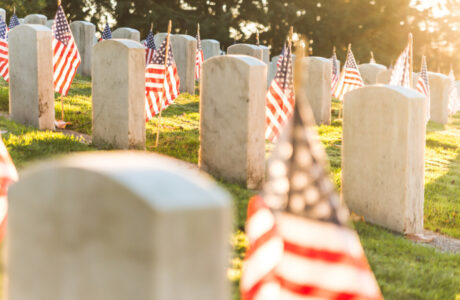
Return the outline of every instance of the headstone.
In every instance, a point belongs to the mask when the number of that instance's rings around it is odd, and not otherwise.
[[[220,42],[216,40],[212,39],[205,39],[201,41],[202,45],[203,52],[204,56],[204,60],[206,60],[212,57],[221,55],[220,54]]]
[[[268,65],[270,62],[270,51],[269,47],[262,45],[260,46],[258,46],[262,49],[263,53],[262,60]]]
[[[91,76],[91,61],[92,49],[94,45],[94,39],[96,30],[96,26],[90,22],[82,21],[75,21],[70,24],[71,31],[76,42],[82,61],[79,67],[77,73],[86,76]]]
[[[47,20],[45,26],[51,29],[53,25],[54,21],[55,20]]]
[[[97,44],[99,42],[99,38],[95,35],[94,34],[93,41],[93,46]]]
[[[311,107],[317,124],[331,124],[331,101],[332,63],[330,59],[319,57],[305,57],[303,60],[303,91]]]
[[[183,93],[195,94],[195,78],[196,56],[197,42],[195,38],[187,35],[171,35],[171,42],[172,44],[174,57],[177,65],[178,73],[180,80],[180,92]]]
[[[204,62],[200,84],[201,97],[200,108],[200,139],[201,143],[199,164],[201,168],[218,178],[231,182],[240,183],[251,189],[260,188],[264,180],[265,160],[265,142],[264,138],[265,124],[265,105],[267,66],[261,61],[251,57],[229,55],[214,57]]]
[[[460,81],[456,81],[456,85],[459,98],[460,100]]]
[[[138,43],[127,39],[120,40],[113,39],[100,42],[93,48],[92,69],[92,91],[93,113],[93,143],[100,146],[109,145],[118,149],[145,149],[145,49]]]
[[[231,299],[226,272],[230,255],[228,244],[231,233],[231,218],[232,212],[230,196],[209,178],[181,162],[157,154],[112,152],[76,155],[37,166],[25,172],[18,183],[9,190],[8,234],[6,270],[8,278],[7,288],[9,300],[29,299],[40,300],[81,299],[89,300],[156,299],[199,300]]]
[[[52,54],[52,34],[51,30],[42,25],[19,25],[9,32],[9,60],[10,92],[9,105],[11,118],[15,121],[24,124],[33,126],[39,129],[54,129],[54,122],[55,118],[54,103],[53,67]]]
[[[438,73],[428,72],[430,87],[431,100],[430,102],[431,108],[430,112],[431,116],[431,121],[443,124],[447,124],[449,112],[448,113],[449,93],[449,89],[451,83],[449,77],[443,74]]]
[[[154,37],[155,45],[156,45],[158,49],[159,48],[166,38],[167,37],[167,33],[156,33]],[[170,35],[173,36],[173,34]]]
[[[0,15],[5,22],[6,20],[6,13],[5,9],[1,8],[0,9]]]
[[[378,73],[376,77],[376,80],[377,84],[382,84],[386,85],[390,83],[391,78],[392,70],[386,69],[388,70],[383,70]]]
[[[21,24],[25,24],[25,19],[23,18],[18,18],[19,23]]]
[[[344,201],[353,212],[364,217],[366,221],[400,233],[409,234],[423,233],[424,177],[424,163],[426,128],[425,115],[425,99],[421,94],[412,89],[394,86],[382,86],[369,86],[355,90],[345,95],[344,108],[342,158],[342,191]]]
[[[119,28],[112,32],[112,37],[115,39],[128,39],[133,40],[137,42],[140,42],[140,33],[138,30],[126,27],[121,27],[123,28]]]
[[[373,85],[377,83],[377,75],[382,71],[387,70],[386,66],[380,64],[370,63],[368,64],[362,64],[358,66],[360,73],[365,85]]]
[[[272,58],[272,59],[268,66],[268,84],[270,85],[274,78],[275,78],[277,70],[277,66],[280,55],[278,55],[273,57]],[[293,68],[295,68],[295,63],[296,55],[292,53]]]
[[[24,22],[26,24],[35,24],[46,25],[47,19],[48,18],[44,15],[38,14],[33,14],[25,17]]]
[[[228,47],[227,52],[228,55],[245,55],[254,57],[260,60],[264,61],[264,51],[262,48],[255,45],[247,44],[235,44]]]

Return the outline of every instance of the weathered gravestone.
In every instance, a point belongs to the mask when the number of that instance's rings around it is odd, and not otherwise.
[[[220,42],[216,40],[212,39],[205,39],[201,41],[203,50],[204,60],[206,60],[212,57],[221,55],[220,54]]]
[[[25,19],[23,18],[18,18],[19,23],[21,24],[25,24]]]
[[[431,116],[431,121],[443,124],[447,124],[449,114],[448,110],[449,96],[449,91],[451,82],[448,76],[438,73],[428,72],[428,74],[430,85],[430,91],[431,97],[430,102],[431,108],[430,112]]]
[[[19,25],[9,32],[9,66],[10,86],[9,105],[11,118],[20,123],[33,126],[40,129],[54,129],[54,122],[55,118],[54,103],[53,66],[52,55],[52,31],[43,25]]]
[[[277,66],[280,55],[278,55],[273,57],[272,58],[271,62],[268,65],[268,74],[267,79],[269,86],[275,77],[277,70]],[[292,54],[293,68],[295,68],[295,64],[294,64],[296,57],[294,54]]]
[[[165,299],[188,300],[226,300],[231,297],[226,274],[229,258],[228,242],[231,234],[231,197],[204,175],[181,162],[159,155],[140,153],[115,152],[78,155],[40,165],[23,173],[19,182],[11,187],[9,195],[12,204],[9,209],[7,254],[8,300],[32,299],[38,300],[84,299],[88,300]]]
[[[249,188],[260,188],[264,180],[265,160],[265,142],[264,138],[265,122],[265,102],[267,67],[262,61],[246,56],[234,56],[230,55],[211,58],[204,63],[200,85],[201,94],[200,111],[200,138],[201,142],[199,164],[202,169],[219,178],[243,184]]]
[[[331,124],[331,101],[332,63],[330,59],[319,57],[305,57],[303,60],[303,90],[311,107],[317,124]]]
[[[167,37],[167,33],[158,33],[154,35],[154,39],[156,47],[159,48],[166,38]],[[173,34],[170,35],[173,36]]]
[[[94,45],[94,38],[96,30],[95,25],[89,22],[83,21],[75,21],[70,24],[71,30],[79,51],[82,61],[79,67],[77,73],[86,76],[91,76],[91,63],[92,49]]]
[[[5,22],[6,22],[6,13],[5,9],[1,8],[0,9],[0,15]]]
[[[260,45],[259,48],[261,48],[263,52],[262,60],[268,65],[270,62],[270,51],[269,47],[262,45]]]
[[[47,20],[45,24],[45,26],[51,29],[53,25],[54,21],[55,20]]]
[[[368,64],[362,64],[358,66],[360,73],[365,85],[372,85],[377,83],[377,75],[382,71],[387,70],[386,66],[380,64],[370,63]]]
[[[33,14],[26,16],[24,19],[24,23],[27,24],[35,24],[46,25],[47,19],[48,18],[44,15],[38,14]]]
[[[392,70],[386,69],[388,70],[383,70],[378,73],[376,77],[376,83],[379,84],[383,84],[385,85],[390,83],[391,78]]]
[[[137,42],[140,42],[140,33],[138,30],[126,27],[121,27],[112,32],[112,37],[115,39],[128,39],[133,40]]]
[[[424,178],[425,128],[425,100],[423,96],[414,90],[395,86],[369,86],[351,92],[345,95],[344,107],[342,165],[342,187],[343,199],[350,209],[370,222],[401,233],[412,234],[423,232]]]
[[[227,49],[227,54],[230,55],[246,55],[257,58],[258,59],[262,61],[264,61],[264,51],[262,48],[255,45],[247,44],[236,44],[229,46]]]
[[[93,144],[98,145],[110,145],[118,149],[145,149],[145,49],[138,43],[127,39],[120,40],[112,39],[100,42],[93,48],[92,69],[93,134]]]

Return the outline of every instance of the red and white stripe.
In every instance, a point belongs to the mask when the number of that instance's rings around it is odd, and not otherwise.
[[[172,104],[179,94],[180,81],[175,63],[167,69],[165,73],[165,66],[162,65],[151,64],[147,66],[145,75],[146,79],[146,121],[151,119],[162,110],[166,109],[171,104]]]
[[[202,65],[204,61],[204,57],[203,50],[199,49],[196,54],[196,60],[195,75],[195,79],[198,80],[200,79],[201,75]]]
[[[7,190],[9,185],[14,182],[18,180],[18,175],[16,169],[12,160],[3,141],[0,136],[0,241],[2,241],[5,233],[6,227],[8,207],[7,194]]]
[[[343,101],[345,94],[351,91],[364,86],[364,83],[361,77],[359,70],[354,68],[345,68],[342,72],[339,80],[337,84],[333,93],[334,97],[342,101]]]
[[[292,91],[285,92],[279,85],[278,80],[273,80],[266,97],[266,123],[265,138],[273,143],[280,135],[281,131],[285,126],[293,114],[295,102],[295,97]]]
[[[74,39],[72,35],[67,46],[62,43],[57,39],[53,39],[53,63],[54,79],[55,91],[65,96],[67,95],[78,68],[81,63],[81,59]]]
[[[147,46],[146,51],[146,64],[148,65],[151,61],[154,55],[156,50],[154,49],[148,48]]]
[[[0,37],[0,76],[6,80],[8,83],[9,79],[9,55],[8,44],[7,40],[1,39]]]

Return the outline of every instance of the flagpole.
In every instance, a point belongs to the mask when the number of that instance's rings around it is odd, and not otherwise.
[[[341,119],[342,118],[343,102],[344,101],[340,101],[342,102],[342,106],[340,106],[339,111],[338,119]],[[348,59],[348,55],[351,51],[351,43],[349,43],[348,48],[347,57]],[[346,65],[346,60],[345,63]],[[342,74],[341,75],[342,77]]]
[[[165,68],[164,79],[166,82],[166,74],[168,66],[168,59],[170,40],[170,35],[172,27],[172,22],[173,21],[169,20],[168,27],[168,31],[166,39],[165,60],[165,65],[164,63]],[[165,88],[163,84],[163,91],[162,96],[160,100],[160,108],[157,127],[157,134],[156,139],[155,148],[157,148],[159,144],[159,139],[161,123],[163,106],[164,102],[165,91],[164,90]]]
[[[413,88],[413,37],[412,33],[409,33],[409,53],[410,75],[409,73],[410,79],[409,77],[410,83],[410,87]]]
[[[64,123],[65,122],[64,120],[65,116],[64,109],[64,97],[61,93],[61,119]],[[62,2],[60,1],[62,0],[57,0],[58,9],[60,7]]]

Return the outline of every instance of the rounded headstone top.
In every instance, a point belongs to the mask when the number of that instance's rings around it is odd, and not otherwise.
[[[9,33],[9,35],[14,35],[14,32],[43,32],[43,31],[47,32],[51,32],[51,29],[43,25],[37,24],[21,24],[21,25],[14,27]]]
[[[92,23],[87,21],[83,21],[79,20],[81,21],[72,21],[70,24],[70,26],[74,25],[75,26],[94,26],[94,27],[96,26]]]
[[[231,62],[247,65],[248,67],[253,66],[266,66],[266,64],[262,61],[256,58],[250,56],[244,55],[223,55],[221,56],[216,56],[209,59],[204,62],[204,64],[220,64],[224,63]]]
[[[327,58],[316,56],[309,56],[302,58],[307,61],[316,61],[330,64],[331,62],[331,60]]]
[[[45,25],[47,20],[47,18],[45,15],[39,14],[33,14],[29,15],[24,18],[24,22],[26,23],[33,24],[41,24]]]
[[[103,47],[108,47],[112,45],[117,46],[121,46],[127,48],[137,48],[144,49],[145,47],[138,42],[128,39],[110,39],[108,40],[101,40],[103,41],[97,43],[94,47],[95,49]]]
[[[378,69],[385,70],[388,68],[384,65],[375,63],[367,63],[365,64],[361,64],[358,66],[360,69],[363,68],[368,69],[366,68]]]
[[[384,84],[377,84],[375,85],[371,85],[356,89],[345,94],[345,98],[348,99],[352,98],[359,97],[364,94],[375,95],[381,95],[390,93],[396,96],[397,95],[409,99],[418,99],[425,100],[424,96],[418,92],[414,89],[412,89],[400,86],[395,86]]]
[[[189,35],[181,34],[177,34],[171,37],[176,40],[178,39],[182,39],[190,41],[196,41],[196,38]]]
[[[126,27],[119,27],[121,28],[117,28],[114,32],[119,30],[120,31],[125,31],[134,32],[138,32],[138,30],[132,28]]]
[[[240,44],[235,44],[230,46],[227,48],[227,52],[228,52],[232,49],[237,48],[249,48],[254,50],[258,50],[262,49],[260,47],[256,45],[243,43],[238,43]]]
[[[430,76],[437,77],[444,79],[448,79],[450,78],[446,75],[441,73],[433,72],[428,72],[429,77]]]
[[[203,44],[203,42],[208,43],[213,43],[220,44],[220,42],[214,39],[203,39],[202,42]]]

